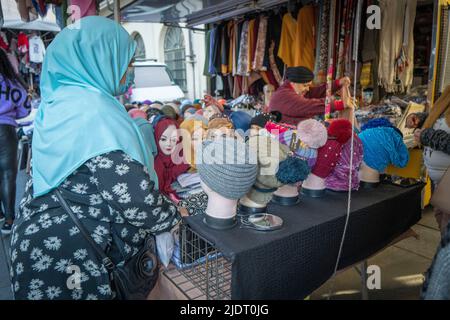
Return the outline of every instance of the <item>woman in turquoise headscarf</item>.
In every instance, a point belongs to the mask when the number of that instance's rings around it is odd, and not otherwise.
[[[41,83],[42,101],[36,120],[33,141],[33,160],[32,179],[28,182],[18,217],[14,223],[11,242],[11,269],[13,290],[16,299],[110,299],[114,297],[107,271],[71,219],[61,207],[54,193],[57,187],[96,243],[101,246],[116,264],[126,261],[140,249],[147,234],[158,234],[169,230],[179,222],[177,208],[159,193],[149,175],[149,170],[154,176],[151,150],[145,142],[139,129],[115,97],[124,93],[133,81],[132,60],[136,46],[126,31],[120,25],[109,19],[100,17],[87,17],[79,20],[79,28],[66,28],[59,34],[48,48],[43,66]],[[78,271],[81,283],[67,286],[73,274],[67,272],[70,265]]]

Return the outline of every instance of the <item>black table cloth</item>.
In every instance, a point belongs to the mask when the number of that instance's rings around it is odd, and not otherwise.
[[[303,198],[298,205],[291,207],[283,207],[271,204],[268,208],[268,212],[280,216],[284,221],[283,228],[277,231],[265,232],[242,228],[238,225],[231,230],[219,231],[208,228],[202,221],[202,215],[184,218],[190,228],[214,244],[232,263],[232,299],[303,299],[330,278],[333,273],[344,228],[347,209],[347,194],[328,191],[325,198]],[[421,195],[422,185],[406,188],[384,184],[375,189],[364,189],[352,193],[351,213],[347,232],[339,267],[341,269],[365,259],[380,250],[419,221],[421,217]]]

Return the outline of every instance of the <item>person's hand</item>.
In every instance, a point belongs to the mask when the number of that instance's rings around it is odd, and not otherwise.
[[[345,87],[349,87],[351,83],[351,81],[349,77],[344,77],[339,80],[340,85]]]
[[[183,207],[178,207],[178,211],[179,211],[182,217],[186,217],[190,215],[189,214],[187,208]]]
[[[424,129],[418,129],[414,131],[414,137],[415,141],[419,144],[421,144],[421,140],[420,137],[423,130]]]

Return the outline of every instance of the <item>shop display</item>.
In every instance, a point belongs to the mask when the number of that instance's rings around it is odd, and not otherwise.
[[[343,119],[336,119],[338,120],[333,120],[327,130],[328,132],[328,140],[322,147],[318,149],[317,160],[308,177],[303,183],[301,193],[306,196],[313,197],[322,197],[325,195],[326,185],[326,179],[332,172],[336,166],[341,156],[342,147],[346,144],[351,137],[353,130],[351,123],[347,120]]]

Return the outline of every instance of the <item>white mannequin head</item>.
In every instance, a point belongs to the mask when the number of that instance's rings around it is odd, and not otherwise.
[[[221,219],[234,219],[236,214],[237,200],[228,199],[224,197],[212,190],[202,181],[201,186],[204,191],[208,196],[208,203],[206,211],[206,214],[214,218]]]
[[[175,125],[169,125],[162,134],[158,142],[159,146],[161,150],[164,155],[171,155],[175,150],[175,148],[179,140],[177,129]]]
[[[316,175],[312,173],[311,172],[308,176],[308,177],[303,183],[302,188],[308,189],[311,190],[324,190],[326,187],[325,183],[325,179],[321,178]]]
[[[370,167],[363,161],[361,164],[359,172],[360,181],[363,182],[376,184],[380,182],[380,173],[376,170]]]
[[[290,184],[284,185],[278,188],[274,195],[281,197],[285,197],[287,198],[294,197],[298,196],[299,192],[298,194],[299,187],[302,183],[300,182],[296,184]]]

